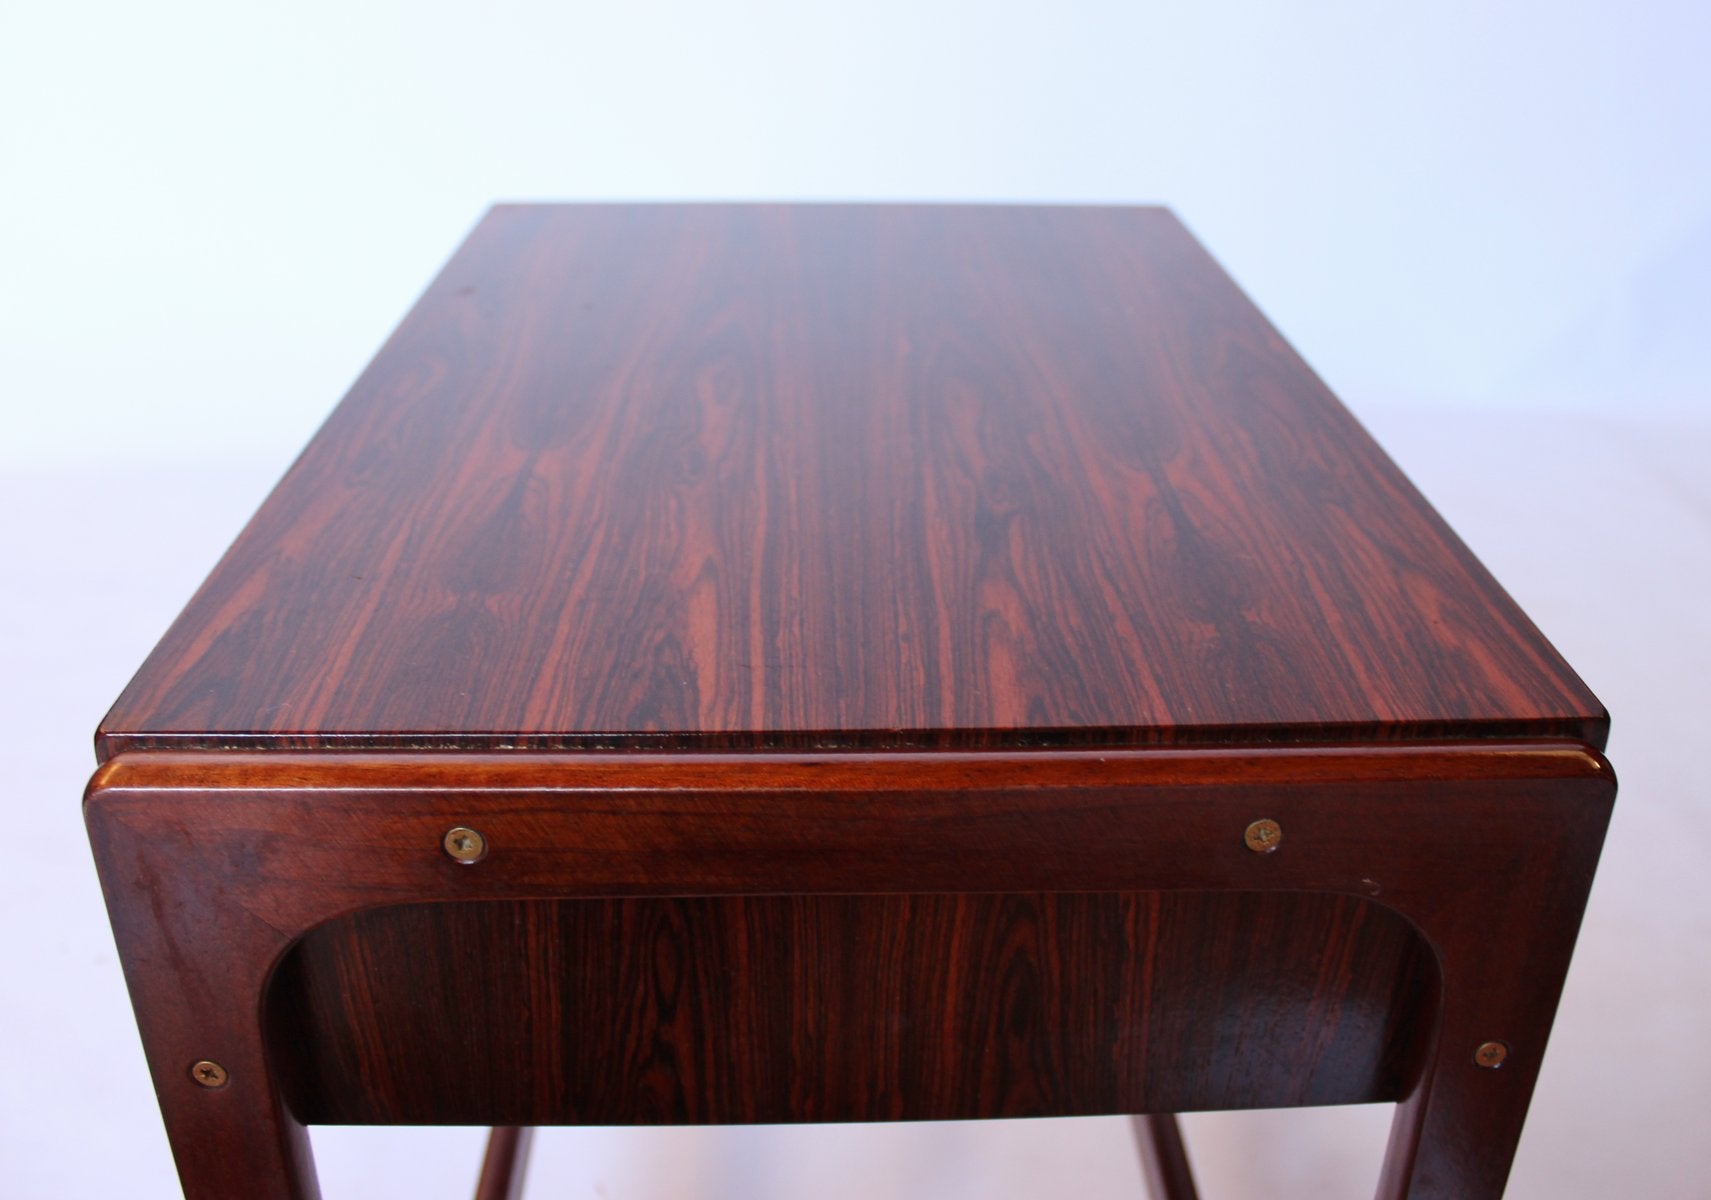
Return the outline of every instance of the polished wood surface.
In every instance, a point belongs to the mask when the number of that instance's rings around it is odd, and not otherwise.
[[[1256,892],[714,897],[400,905],[350,915],[313,929],[282,962],[270,993],[283,1090],[293,1114],[308,1124],[703,1124],[934,1120],[1152,1112],[1396,1101],[1404,1095],[1430,1025],[1430,950],[1396,912],[1357,897]]]
[[[482,1015],[502,1037],[532,1039],[504,1061],[526,1076],[485,1093],[482,1120],[523,1098],[531,1116],[578,1103],[706,1114],[735,1117],[750,1100],[723,1090],[740,1081],[787,1088],[741,1046],[712,1051],[700,1039],[722,1026],[759,1046],[783,1046],[817,1010],[784,986],[769,1007],[758,985],[795,979],[816,958],[836,977],[850,936],[921,963],[910,929],[917,910],[967,932],[960,959],[1008,989],[1009,1005],[973,992],[943,1046],[907,1081],[895,1043],[906,1018],[945,1011],[874,958],[875,980],[827,1016],[871,1035],[828,1060],[846,1074],[843,1105],[900,1085],[918,1097],[948,1097],[960,1071],[971,1108],[1080,1106],[1059,1084],[1101,1080],[1095,1106],[1199,1096],[1277,1098],[1284,1087],[1400,1095],[1382,1200],[1486,1200],[1502,1194],[1615,794],[1609,764],[1588,747],[1538,742],[1365,747],[782,756],[723,755],[127,753],[98,771],[85,804],[91,838],[169,1132],[189,1196],[297,1200],[316,1195],[302,1123],[319,1105],[409,1103],[385,1080],[393,1031],[421,1046],[471,1037],[467,1005],[503,1005]],[[1167,1041],[1124,1034],[1122,1016],[1100,1015],[1089,1030],[1056,1029],[1053,1014],[1089,1010],[1099,996],[1151,1004],[1162,1038],[1183,1029],[1211,1052],[1188,1062]],[[585,1003],[572,976],[583,962],[630,986],[643,1011],[605,1005],[577,1042],[559,1021]],[[660,954],[626,968],[636,940],[589,938],[595,913],[644,931]],[[619,897],[796,897],[788,903],[585,906]],[[1294,937],[1287,916],[1317,922],[1321,935],[1292,967],[1274,957],[1273,939]],[[480,829],[489,850],[472,866],[448,857],[441,837],[460,824]],[[411,941],[448,929],[478,936],[463,948],[420,944],[432,977],[402,970]],[[979,1044],[981,1028],[1002,1069],[991,1089],[948,1049]],[[407,1068],[449,1106],[492,1075],[434,1081],[423,1064]],[[605,1040],[650,1031],[689,1052],[639,1056]],[[1101,941],[1111,962],[1090,980],[1046,964],[1061,951],[1085,966]],[[1285,831],[1272,853],[1251,851],[1243,831],[1263,815]],[[1195,1001],[1261,1039],[1218,1041],[1215,1021],[1195,1026]],[[565,1081],[557,1067],[595,1063],[631,1073],[617,1080]],[[206,1058],[230,1071],[225,1087],[199,1087],[188,1068]],[[1492,1039],[1509,1047],[1502,1070],[1480,1069],[1473,1052]],[[534,957],[527,985],[497,962],[511,946]],[[1219,923],[1168,932],[1154,912]],[[1361,905],[1400,916],[1423,949],[1409,953],[1396,924]],[[733,975],[673,957],[690,945]],[[498,969],[491,991],[460,975]],[[329,1049],[298,1048],[305,1035],[332,1039]],[[754,942],[791,925],[778,945]],[[390,1013],[384,1028],[356,1013]],[[435,906],[463,911],[441,924]],[[1179,1076],[1149,1080],[1153,1064]]]
[[[109,714],[97,739],[102,756],[140,748],[791,748],[986,747],[1556,736],[1602,745],[1607,721],[1596,700],[1375,445],[1173,217],[1156,209],[665,205],[497,207],[480,223],[224,559]]]
[[[305,1122],[459,1121],[501,1126],[482,1177],[486,1195],[515,1193],[531,1124],[987,1117],[1397,1100],[1380,1200],[1495,1200],[1503,1192],[1615,796],[1602,707],[1433,512],[1171,215],[1151,209],[713,205],[499,207],[480,223],[176,622],[101,726],[85,818],[168,1134],[190,1200],[311,1200],[317,1193]],[[1148,1171],[1167,1195],[1193,1194],[1173,1123],[1137,1123]]]

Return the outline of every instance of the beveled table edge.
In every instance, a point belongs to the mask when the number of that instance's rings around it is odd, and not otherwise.
[[[198,791],[344,790],[413,792],[479,789],[566,791],[663,791],[713,789],[742,792],[803,791],[977,790],[1075,786],[1255,785],[1321,781],[1600,778],[1614,784],[1614,770],[1599,749],[1585,742],[1541,739],[1507,742],[1407,743],[1363,745],[1173,747],[1104,750],[704,753],[378,752],[132,751],[102,763],[90,780],[85,802],[105,791]]]

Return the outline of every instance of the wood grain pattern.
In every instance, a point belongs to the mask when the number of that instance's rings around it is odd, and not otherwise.
[[[450,977],[428,990],[392,969],[436,914],[464,909],[475,927],[541,955],[568,944],[561,932],[600,910],[687,947],[686,931],[712,932],[707,955],[738,956],[754,981],[790,975],[795,954],[853,937],[908,949],[915,908],[970,931],[970,969],[999,972],[1014,1003],[969,1008],[967,1029],[1002,1038],[1004,1073],[989,1085],[961,1055],[937,1060],[920,1079],[961,1079],[967,1105],[1078,1106],[1065,1084],[1098,1076],[1075,1062],[1120,1015],[1058,1032],[1052,1012],[1146,993],[1157,1019],[1216,1044],[1216,1022],[1197,1031],[1185,998],[1202,997],[1253,1032],[1279,993],[1250,985],[1247,1000],[1220,988],[1294,979],[1268,1049],[1289,1061],[1269,1065],[1236,1043],[1186,1064],[1158,1039],[1118,1047],[1103,1104],[1164,1088],[1172,1097],[1386,1090],[1403,1080],[1380,1200],[1495,1200],[1502,1193],[1599,853],[1616,786],[1607,762],[1588,747],[1538,742],[1370,747],[782,756],[129,753],[100,769],[85,802],[91,839],[169,1134],[190,1199],[308,1200],[317,1192],[296,1104],[382,1102],[390,1062],[372,1024],[356,1023],[360,1048],[322,1019],[342,970],[351,1012],[393,1012],[411,1037],[425,1037],[475,1000],[444,952],[426,953]],[[653,1056],[639,1090],[689,1113],[724,1112],[743,1102],[721,1092],[751,1059],[740,1047],[710,1057],[693,1022],[658,998],[708,994],[712,976],[693,987],[651,991],[652,1016],[609,1004],[582,1048],[532,1026],[547,1053],[626,1055],[603,1040],[652,1025],[694,1052]],[[1368,905],[1397,914],[1428,949],[1429,985],[1421,997],[1384,921],[1354,935],[1353,918]],[[1158,991],[1111,981],[1112,965],[1091,966],[1091,946],[1105,936],[1111,961],[1136,971],[1136,939],[1176,957],[1153,965]],[[336,1043],[311,1079],[288,1080],[281,1046],[312,1026]],[[1268,942],[1293,937],[1285,915],[1323,921],[1314,957],[1283,965]],[[453,862],[439,843],[459,823],[480,827],[490,851],[475,867]],[[900,1059],[884,1038],[850,1048],[847,1063],[877,1078]],[[766,1043],[766,1008],[743,1007],[741,979],[707,1015],[755,1014],[742,1035]],[[1196,904],[1200,945],[1129,905],[1158,904],[1158,914]],[[1249,851],[1242,830],[1261,814],[1280,822],[1285,839],[1273,854]],[[573,1007],[561,973],[543,967],[530,1006]],[[642,950],[627,937],[569,940],[610,965]],[[788,919],[812,931],[779,957],[753,940]],[[532,1076],[529,1105],[569,1104],[562,1080]],[[1056,947],[1076,961],[1075,971],[1038,970],[1038,999],[1020,981]],[[197,1087],[188,1066],[207,1057],[230,1070],[226,1087]],[[1495,1038],[1511,1048],[1501,1071],[1478,1069],[1472,1049]],[[271,1030],[260,1018],[280,965],[301,946],[308,960],[284,967]],[[1380,1065],[1345,1060],[1339,1039],[1358,1030]],[[415,1027],[397,1007],[401,987],[427,1008]],[[1143,901],[1092,898],[1089,893],[1191,893]],[[788,1029],[817,1018],[780,996]],[[1405,1049],[1392,1052],[1403,1012],[1414,1009]],[[629,907],[575,907],[627,897],[656,899]],[[1187,1074],[1149,1082],[1153,1060]],[[917,1096],[950,1098],[952,1090],[923,1081]],[[899,1011],[872,991],[869,1015]],[[1377,978],[1359,981],[1363,943]],[[372,952],[376,960],[353,972],[339,964]],[[1316,1046],[1294,1046],[1303,1029],[1320,1031]],[[1281,1078],[1311,1060],[1307,1081]]]
[[[294,1116],[309,1124],[706,1124],[995,1118],[1397,1101],[1431,1031],[1429,951],[1405,920],[1372,902],[1340,895],[1189,893],[754,897],[397,905],[347,916],[311,931],[282,963],[270,993],[282,1087]]]
[[[107,716],[85,808],[92,844],[170,1140],[190,1200],[312,1200],[317,1189],[303,1121],[749,1121],[1015,1115],[1398,1099],[1380,1200],[1497,1200],[1518,1139],[1614,797],[1601,706],[1373,443],[1170,214],[1145,208],[595,206],[498,207],[477,227],[237,541]],[[1165,1187],[1189,1186],[1166,1124],[1141,1123]],[[462,865],[441,848],[454,825],[480,830],[487,855]],[[503,1133],[482,1186],[501,1195],[520,1183]],[[1284,831],[1272,853],[1250,850],[1242,831],[1263,816]],[[1492,1039],[1510,1047],[1501,1070],[1476,1067],[1472,1049]],[[203,1058],[224,1068],[218,1088],[192,1077]]]
[[[142,748],[968,748],[1557,736],[1603,745],[1607,720],[1599,704],[1402,476],[1170,214],[1147,209],[776,206],[546,206],[496,208],[478,226],[276,490],[115,705],[97,737],[101,756]]]

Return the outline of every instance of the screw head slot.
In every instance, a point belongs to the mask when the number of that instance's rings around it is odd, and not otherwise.
[[[193,1064],[190,1070],[191,1077],[197,1084],[205,1088],[214,1089],[225,1086],[229,1079],[228,1071],[219,1064],[210,1060],[200,1060]]]
[[[1269,818],[1263,818],[1250,823],[1244,832],[1244,841],[1248,848],[1257,853],[1271,853],[1277,849],[1283,836],[1281,827],[1277,821]]]
[[[473,864],[485,856],[487,849],[487,844],[482,834],[468,827],[456,826],[447,831],[442,840],[442,848],[451,858],[466,865]]]
[[[1501,1066],[1507,1058],[1509,1050],[1506,1044],[1500,1041],[1487,1041],[1477,1048],[1474,1055],[1474,1060],[1477,1066],[1486,1069],[1495,1069]]]

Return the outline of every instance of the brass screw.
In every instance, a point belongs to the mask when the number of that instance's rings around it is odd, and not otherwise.
[[[1474,1060],[1479,1067],[1487,1069],[1495,1069],[1501,1066],[1508,1056],[1509,1050],[1506,1044],[1500,1041],[1488,1041],[1481,1044],[1475,1051]]]
[[[191,1066],[191,1076],[196,1083],[205,1088],[215,1089],[225,1086],[229,1079],[228,1071],[218,1063],[208,1060],[200,1060]]]
[[[1244,831],[1244,841],[1248,848],[1257,853],[1269,853],[1277,850],[1282,838],[1282,830],[1278,822],[1272,819],[1264,818],[1252,822]]]
[[[447,831],[442,840],[442,845],[446,853],[455,860],[464,864],[473,864],[485,856],[487,849],[485,838],[481,833],[467,827],[457,826]]]

